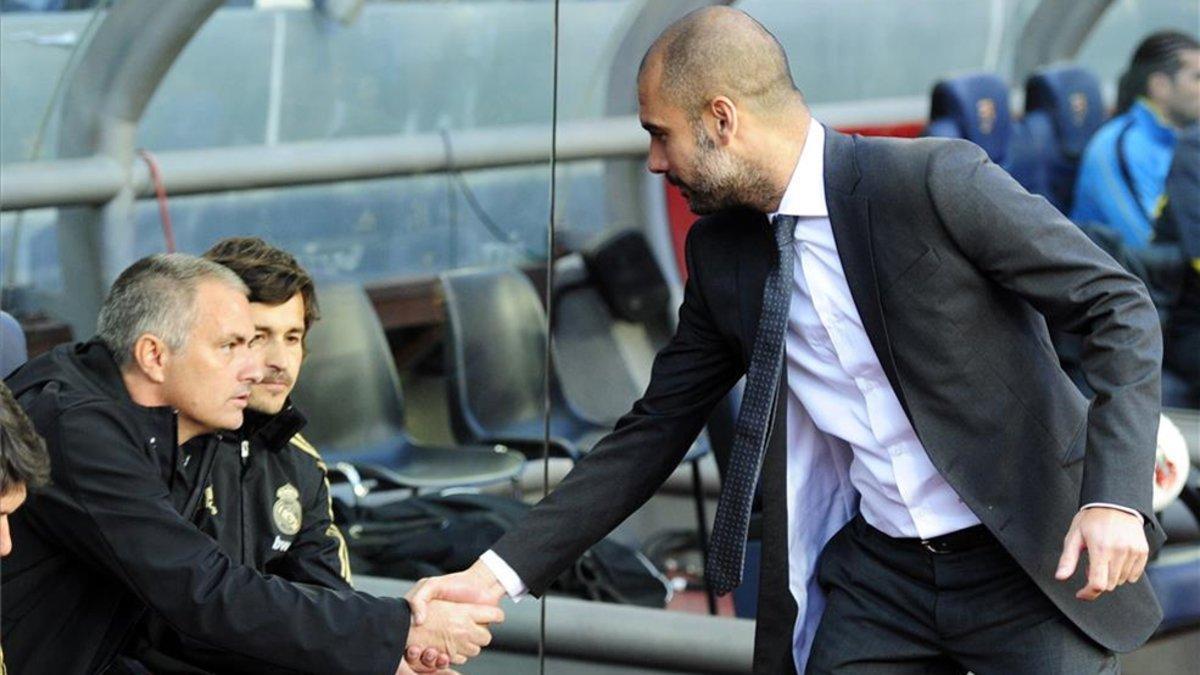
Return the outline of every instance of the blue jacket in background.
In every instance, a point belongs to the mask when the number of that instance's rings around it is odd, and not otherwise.
[[[1146,100],[1139,99],[1125,114],[1115,117],[1098,130],[1086,148],[1079,172],[1071,218],[1078,223],[1099,223],[1107,225],[1120,234],[1125,244],[1134,248],[1142,248],[1150,242],[1176,143],[1176,133]],[[1123,156],[1130,180],[1126,179],[1119,159]]]

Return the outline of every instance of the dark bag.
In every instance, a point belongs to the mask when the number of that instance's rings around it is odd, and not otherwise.
[[[400,497],[408,491],[396,491],[397,500],[368,506],[361,502],[352,506],[335,499],[335,517],[346,536],[356,572],[393,578],[414,579],[465,570],[521,519],[530,507],[517,499],[450,489],[436,494]],[[591,548],[551,584],[550,591],[585,599],[658,608],[665,607],[671,596],[671,587],[665,577],[638,551],[606,538]],[[363,474],[380,475],[364,466]]]

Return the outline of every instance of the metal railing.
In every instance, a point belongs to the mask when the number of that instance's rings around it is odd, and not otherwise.
[[[546,656],[581,660],[596,665],[628,666],[642,669],[697,673],[750,673],[752,668],[755,622],[751,620],[682,613],[551,596],[547,597]],[[506,599],[502,606],[506,614],[506,621],[493,627],[494,639],[488,650],[536,654],[538,647],[539,615],[536,601],[514,603]],[[355,579],[355,587],[374,595],[400,597],[412,586],[410,582],[358,575]]]
[[[457,170],[485,169],[549,163],[551,130],[549,124],[483,128],[442,133],[376,136],[156,153],[167,192],[173,196],[393,177]],[[127,175],[118,161],[104,154],[90,157],[7,164],[0,167],[0,211],[48,207],[104,205],[128,186],[140,198],[154,195],[148,169],[142,164],[132,164]],[[558,132],[557,160],[564,161],[645,157],[649,142],[635,115],[561,122]],[[824,122],[838,127],[922,119],[926,112],[924,96],[814,106],[814,114]]]

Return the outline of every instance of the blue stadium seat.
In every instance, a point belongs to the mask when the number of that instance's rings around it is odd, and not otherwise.
[[[1200,626],[1200,546],[1191,545],[1165,547],[1159,557],[1146,568],[1147,576],[1163,608],[1164,618],[1156,633],[1163,634],[1178,630]]]
[[[15,370],[27,360],[26,342],[23,330],[15,318],[6,312],[0,310],[0,378],[6,377]]]
[[[1008,87],[998,76],[988,73],[977,73],[944,80],[935,85],[932,95],[930,121],[924,135],[967,139],[981,147],[994,162],[1003,168],[1028,190],[1040,194],[1045,192],[1044,172],[1033,141],[1023,123],[1012,118]]]
[[[1091,136],[1104,122],[1106,117],[1098,80],[1092,73],[1078,66],[1063,65],[1044,68],[1035,72],[1027,81],[1024,123],[1032,139],[1045,172],[1046,190],[1043,194],[1059,209],[1065,213],[1070,211],[1075,182],[1082,155]]]

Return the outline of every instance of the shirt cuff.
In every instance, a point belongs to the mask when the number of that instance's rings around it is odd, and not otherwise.
[[[515,602],[519,602],[528,592],[528,588],[513,569],[493,551],[489,549],[482,554],[479,560],[492,572],[503,587],[510,598]]]
[[[1095,507],[1101,507],[1115,509],[1136,516],[1139,520],[1139,521],[1144,523],[1144,516],[1137,510],[1115,504],[1107,503],[1094,502],[1082,506],[1080,511]]]

